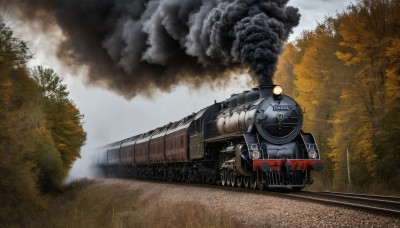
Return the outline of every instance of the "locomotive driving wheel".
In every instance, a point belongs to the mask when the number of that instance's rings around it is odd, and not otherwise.
[[[240,188],[242,187],[243,179],[243,177],[241,176],[237,176],[236,179],[236,186]]]
[[[231,176],[229,171],[227,170],[225,170],[226,184],[228,186],[232,185],[231,184]]]
[[[236,178],[233,171],[231,169],[230,173],[231,185],[231,187],[234,187],[236,183]]]
[[[256,188],[258,188],[258,190],[263,191],[265,188],[265,181],[262,175],[262,172],[258,171],[257,173],[256,182]]]
[[[244,177],[243,178],[243,184],[244,188],[249,188],[249,187],[250,183],[249,185],[250,181],[250,177],[246,176]]]
[[[252,177],[254,176],[250,177],[250,188],[255,189],[257,188],[257,181],[256,177]]]
[[[226,175],[225,170],[222,170],[221,173],[221,179],[220,177],[221,181],[221,185],[224,186],[225,186],[226,182]]]

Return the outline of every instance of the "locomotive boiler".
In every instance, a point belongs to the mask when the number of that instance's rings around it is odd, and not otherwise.
[[[312,170],[321,171],[323,167],[318,147],[312,134],[302,132],[303,115],[300,105],[292,98],[281,93],[283,88],[278,85],[257,87],[239,94],[235,94],[223,102],[217,102],[180,120],[139,135],[106,145],[98,149],[98,164],[106,175],[114,175],[128,177],[156,179],[166,181],[194,182],[263,189],[268,188],[290,188],[294,190],[299,190],[312,182],[310,174]]]

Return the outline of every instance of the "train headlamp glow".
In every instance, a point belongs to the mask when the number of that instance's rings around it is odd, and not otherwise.
[[[254,159],[259,159],[261,155],[261,154],[258,150],[254,150],[252,153],[253,160]]]
[[[316,151],[314,150],[310,150],[308,153],[310,159],[316,159],[318,155]]]
[[[278,85],[274,87],[273,90],[273,94],[276,95],[280,95],[281,94],[283,90],[281,86]]]

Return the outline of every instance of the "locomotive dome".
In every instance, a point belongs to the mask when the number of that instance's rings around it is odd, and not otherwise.
[[[260,102],[255,115],[255,123],[258,133],[264,138],[270,142],[276,144],[284,144],[293,140],[300,132],[302,126],[303,118],[302,110],[297,102],[292,98],[288,96],[280,94],[283,89],[279,86],[260,86],[261,93],[266,98]]]

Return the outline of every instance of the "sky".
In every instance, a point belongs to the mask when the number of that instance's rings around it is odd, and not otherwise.
[[[86,85],[84,81],[85,68],[75,72],[63,65],[56,57],[56,48],[62,37],[61,31],[54,30],[52,34],[43,34],[39,32],[39,28],[29,27],[19,20],[17,15],[8,15],[11,26],[17,35],[27,42],[30,49],[34,56],[28,65],[33,66],[40,65],[54,69],[66,85],[70,93],[69,97],[73,100],[84,117],[84,128],[87,133],[86,145],[82,149],[82,158],[76,161],[68,179],[72,179],[77,177],[90,176],[89,171],[85,167],[92,161],[95,147],[119,140],[151,130],[167,123],[175,121],[214,103],[214,100],[219,101],[224,100],[234,93],[238,93],[249,89],[249,79],[245,75],[237,76],[222,87],[212,87],[205,85],[196,90],[183,85],[178,85],[168,93],[156,92],[152,98],[140,96],[128,100],[105,89]],[[338,12],[342,12],[351,2],[347,0],[292,0],[287,4],[299,8],[301,15],[300,23],[289,37],[289,41],[293,41],[305,30],[310,30],[316,27],[317,23],[323,21],[326,16],[333,16]]]

